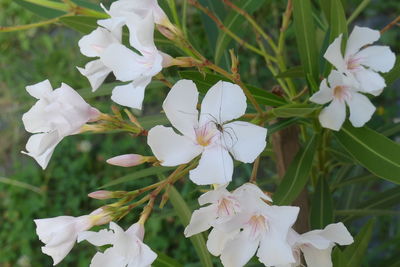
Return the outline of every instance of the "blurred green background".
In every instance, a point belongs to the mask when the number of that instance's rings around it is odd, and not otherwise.
[[[11,33],[0,33],[0,220],[0,266],[51,266],[51,259],[40,251],[41,244],[36,235],[33,219],[59,216],[64,214],[74,216],[85,215],[105,203],[90,199],[86,196],[106,183],[143,168],[126,169],[105,165],[106,158],[125,153],[150,153],[144,138],[132,138],[125,134],[94,135],[90,134],[68,137],[58,146],[46,170],[42,171],[33,159],[21,154],[29,135],[24,130],[21,120],[22,114],[30,108],[34,101],[25,91],[25,86],[49,79],[55,89],[63,82],[77,89],[89,88],[88,81],[77,71],[76,66],[82,66],[89,60],[81,55],[77,44],[82,34],[61,25],[52,25],[44,27]],[[155,251],[164,253],[188,266],[199,266],[198,259],[190,241],[184,238],[183,229],[169,203],[162,211],[156,210],[146,226],[146,242]],[[400,243],[398,204],[390,215],[378,216],[364,266],[388,266],[399,261],[398,250]],[[400,2],[396,0],[373,0],[357,19],[355,24],[380,29],[400,14]],[[240,51],[241,74],[244,80],[264,88],[271,88],[274,84],[261,59],[232,44]],[[373,102],[380,108],[371,125],[379,128],[399,116],[400,87],[398,82]],[[42,19],[11,0],[0,0],[0,26],[20,25],[36,22]],[[353,185],[342,195],[336,196],[336,206],[351,208],[362,200],[392,186],[384,183],[372,184]],[[197,11],[190,8],[188,12],[189,33],[195,45],[211,58],[213,51],[212,41],[204,32],[204,18]],[[280,14],[285,8],[285,1],[269,0],[255,15],[265,29],[276,35],[280,25]],[[87,266],[96,251],[93,246],[83,243],[76,246],[59,266]],[[160,104],[168,89],[162,86],[156,86],[147,91],[144,114],[157,114],[160,110]],[[195,200],[200,193],[191,182],[177,184],[178,189],[192,208],[198,207]],[[396,27],[383,35],[382,42],[391,46],[397,55],[400,51],[400,28]],[[110,189],[129,190],[149,184],[158,177],[151,177],[118,185]],[[266,177],[259,183],[271,186],[276,180],[272,163],[265,161],[266,169],[260,174]],[[104,112],[110,112],[109,96],[87,99],[90,103]],[[251,171],[250,166],[245,165],[235,172],[234,187],[244,181]],[[288,33],[288,50],[293,63],[298,61],[297,51],[294,45],[294,36],[292,28]],[[137,209],[119,223],[126,228],[137,219]],[[350,232],[357,233],[365,219],[351,221]],[[347,0],[345,5],[349,15],[361,1]],[[179,55],[172,47],[164,48],[174,56]],[[250,31],[243,31],[246,37],[253,38]],[[170,75],[177,81],[177,73],[172,71]],[[213,31],[205,21],[208,32]],[[183,1],[178,0],[178,9]]]

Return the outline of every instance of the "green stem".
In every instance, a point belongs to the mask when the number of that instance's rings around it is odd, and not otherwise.
[[[25,30],[29,29],[43,26],[58,22],[61,17],[65,17],[63,16],[59,17],[35,23],[30,24],[13,26],[5,27],[0,26],[0,32],[12,32],[16,31]]]

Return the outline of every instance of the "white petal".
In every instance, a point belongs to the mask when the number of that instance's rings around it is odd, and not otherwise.
[[[330,45],[324,55],[324,58],[327,60],[341,72],[343,72],[346,68],[346,64],[343,58],[341,51],[342,38],[342,34],[340,34]]]
[[[244,195],[245,198],[249,198],[249,196],[250,196],[268,201],[272,202],[272,199],[262,191],[259,187],[254,184],[250,183],[245,183],[234,191],[233,194],[236,195]]]
[[[104,229],[103,229],[98,232],[88,231],[86,231],[78,233],[77,243],[78,241],[78,243],[84,241],[82,240],[86,240],[90,243],[96,246],[103,246],[107,244],[113,244],[114,240],[114,233],[111,231]]]
[[[218,186],[218,188],[214,190],[211,190],[203,194],[199,197],[198,201],[200,205],[203,205],[211,203],[215,203],[219,201],[222,198],[227,195],[230,195],[230,193],[226,188],[228,184],[224,184],[226,185],[222,185]]]
[[[265,149],[266,143],[267,129],[263,127],[258,126],[251,123],[240,121],[236,121],[223,125],[223,138],[225,144],[235,159],[242,162],[247,163],[252,163],[259,155]]]
[[[79,40],[78,44],[80,48],[81,53],[86,56],[89,57],[98,57],[107,47],[113,43],[115,43],[119,42],[109,31],[103,28],[99,27],[93,31],[89,34],[84,36]]]
[[[202,102],[201,108],[200,123],[202,125],[208,121],[212,121],[216,122],[220,124],[237,118],[241,116],[245,113],[247,106],[246,99],[245,95],[242,90],[238,85],[227,82],[220,81],[210,88],[206,94]]]
[[[110,32],[115,38],[117,40],[120,42],[121,42],[122,32],[122,27],[123,27],[125,23],[125,19],[118,17],[111,17],[111,18],[100,20],[97,21],[97,24],[105,28],[110,31]]]
[[[329,249],[320,250],[313,247],[303,246],[302,245],[301,249],[304,255],[304,257],[308,267],[332,267],[331,254],[332,247],[327,248]]]
[[[198,100],[198,93],[196,85],[192,81],[188,80],[180,80],[172,87],[165,100],[163,104],[163,109],[165,112],[167,117],[173,126],[179,131],[185,135],[195,138],[195,134],[194,129],[197,128],[198,120],[198,112],[196,108]]]
[[[75,240],[72,241],[63,243],[63,244],[56,246],[52,247],[46,246],[44,246],[41,248],[43,253],[52,257],[53,261],[53,265],[57,265],[60,262],[66,257],[73,247],[75,243]]]
[[[258,247],[259,243],[258,239],[255,240],[250,238],[246,232],[243,231],[236,235],[234,239],[227,242],[221,254],[221,260],[223,265],[227,267],[242,267],[252,258],[256,251]]]
[[[91,261],[90,267],[126,267],[127,263],[126,259],[122,255],[118,253],[118,251],[113,248],[109,248],[104,251],[104,253],[97,252]]]
[[[101,60],[97,60],[91,61],[86,64],[84,68],[77,67],[77,68],[81,74],[85,76],[89,81],[92,88],[92,91],[96,91],[104,81],[111,71],[110,69],[103,64]]]
[[[49,123],[50,118],[48,117],[52,116],[52,114],[48,114],[48,112],[46,112],[47,101],[43,99],[40,99],[33,105],[29,111],[23,114],[22,119],[26,131],[27,131],[31,133],[39,133],[52,131],[54,128]]]
[[[202,150],[202,147],[198,146],[191,140],[185,136],[177,135],[172,128],[168,127],[160,126],[156,126],[149,131],[148,136],[148,143],[157,159],[161,161],[161,165],[166,166],[175,166],[187,163],[200,154]]]
[[[143,240],[145,231],[144,226],[144,225],[140,223],[136,223],[132,225],[126,230],[126,233],[132,237],[132,238],[134,237],[139,238],[142,242]]]
[[[345,56],[346,58],[351,55],[353,55],[359,51],[363,46],[374,43],[376,41],[380,38],[380,32],[366,27],[361,27],[355,26],[353,30],[348,39],[347,44]]]
[[[325,238],[340,245],[348,245],[354,242],[353,238],[343,223],[339,222],[340,223],[331,224],[327,225],[323,231],[322,229],[321,235]]]
[[[389,72],[393,67],[395,63],[396,59],[395,55],[388,46],[370,46],[362,50],[356,54],[355,58],[360,58],[360,64],[368,67],[375,71],[384,72]]]
[[[265,235],[261,240],[260,246],[257,253],[257,256],[261,262],[268,266],[282,265],[296,262],[293,256],[292,250],[286,239],[282,237],[281,233],[278,232],[273,229],[268,230],[268,235]]]
[[[53,91],[53,89],[48,79],[33,85],[27,86],[26,87],[27,92],[33,97],[38,99],[42,98]]]
[[[143,243],[141,243],[140,246],[140,254],[138,255],[138,259],[135,259],[136,263],[136,265],[128,265],[128,267],[143,267],[150,267],[150,265],[154,262],[157,257],[157,254],[153,251],[152,251],[150,247]]]
[[[380,74],[368,69],[363,69],[354,73],[354,75],[359,83],[359,87],[360,91],[372,94],[372,95],[376,96],[380,95],[386,85],[385,81]]]
[[[190,222],[185,229],[184,233],[186,237],[190,237],[191,236],[207,230],[211,227],[211,225],[216,218],[217,216],[217,209],[215,205],[210,205],[210,206],[200,208],[200,209],[196,210],[193,212],[191,217]]]
[[[217,145],[211,147],[207,147],[204,151],[201,157],[199,164],[195,169],[190,171],[189,177],[192,181],[198,185],[219,184],[224,184],[229,182],[232,180],[233,168],[233,161],[227,150],[221,146]]]
[[[345,120],[346,114],[346,110],[345,103],[341,101],[334,99],[329,105],[323,109],[319,115],[319,120],[321,124],[324,128],[328,128],[336,131],[340,130],[341,127]]]
[[[27,152],[21,152],[28,155],[34,158],[42,168],[42,170],[46,168],[56,146],[62,139],[58,139],[57,140],[58,136],[56,132],[51,133],[35,134],[30,137],[26,145]]]
[[[354,127],[360,127],[364,126],[364,124],[370,120],[372,116],[376,109],[375,107],[366,96],[363,95],[358,93],[353,93],[352,97],[350,99],[346,100],[350,110],[350,115],[349,119]]]
[[[211,254],[215,256],[219,256],[222,252],[225,247],[225,246],[228,241],[233,239],[239,232],[239,230],[234,231],[229,233],[224,231],[217,228],[213,228],[209,234],[208,237],[206,245],[208,250]]]
[[[333,98],[333,96],[332,89],[328,87],[327,83],[327,79],[325,79],[321,82],[320,86],[319,91],[315,93],[311,96],[309,100],[312,102],[319,104],[325,104],[332,100]]]
[[[144,66],[146,63],[144,57],[134,52],[121,44],[114,43],[108,46],[101,54],[100,58],[104,64],[106,66],[111,69],[118,80],[125,82],[134,80],[141,76],[146,70]]]
[[[132,15],[127,22],[127,26],[129,30],[130,34],[129,38],[131,46],[141,52],[147,48],[155,48],[154,40],[153,35],[154,37],[154,28],[155,26],[152,12],[149,12],[146,17],[142,19],[138,17]]]
[[[141,77],[133,82],[126,85],[117,86],[113,89],[111,99],[116,103],[120,105],[138,109],[142,109],[142,106],[144,98],[145,90],[147,86],[151,81],[152,77]]]
[[[314,230],[305,233],[299,236],[296,242],[298,244],[305,244],[310,245],[318,249],[326,249],[331,246],[331,241],[322,236],[321,237],[322,230]]]
[[[336,87],[338,86],[342,86],[353,87],[357,85],[357,83],[351,78],[338,71],[334,70],[329,74],[327,81],[328,80],[331,90]],[[333,96],[333,91],[332,94]]]

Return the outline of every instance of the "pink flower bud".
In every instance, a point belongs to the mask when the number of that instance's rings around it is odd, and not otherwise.
[[[109,164],[117,166],[126,167],[130,167],[139,165],[147,161],[146,160],[142,155],[134,154],[125,154],[123,155],[118,156],[108,159],[106,162]]]
[[[100,191],[96,191],[89,194],[88,195],[90,198],[102,200],[113,198],[113,192],[104,190],[98,190]]]

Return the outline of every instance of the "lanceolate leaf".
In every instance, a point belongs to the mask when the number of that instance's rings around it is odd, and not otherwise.
[[[320,177],[313,196],[311,204],[310,223],[312,229],[321,229],[333,222],[333,203],[332,196],[330,191],[329,186],[325,178],[326,177]]]
[[[385,82],[386,80],[386,85],[389,86],[393,84],[396,80],[400,78],[400,59],[398,56],[395,65],[391,71],[385,74],[384,73]]]
[[[310,176],[310,173],[316,148],[316,137],[314,134],[310,139],[305,145],[305,147],[298,152],[290,165],[283,178],[282,181],[273,197],[274,204],[279,205],[290,205],[296,198],[300,193],[306,184]]]
[[[204,75],[198,72],[190,71],[182,71],[178,73],[180,74],[181,78],[193,80],[196,84],[201,94],[205,94],[209,88],[220,80],[229,81],[229,80],[222,76],[214,74],[210,74],[208,73]],[[284,99],[274,94],[261,89],[251,85],[247,85],[247,86],[259,104],[262,104],[270,106],[280,106],[285,104],[286,102]]]
[[[345,35],[346,38],[347,34],[347,23],[345,13],[342,4],[340,0],[330,0],[330,10],[331,14],[330,19],[330,43],[341,34]]]
[[[15,0],[12,2],[14,2],[32,12],[44,18],[45,18],[49,19],[58,17],[63,15],[67,13],[65,12],[45,7],[31,3],[21,0]]]
[[[293,67],[283,72],[279,73],[276,77],[277,78],[303,78],[304,76],[304,70],[302,66],[296,66],[298,67]]]
[[[243,25],[245,18],[236,11],[232,10],[227,16],[223,22],[225,26],[233,32],[237,33],[240,37],[244,31],[240,30]],[[224,52],[226,52],[227,47],[232,39],[223,31],[219,31],[218,38],[216,42],[214,59],[216,64],[218,64]],[[259,8],[265,3],[265,0],[241,0],[237,3],[235,3],[237,6],[251,14]]]
[[[310,0],[293,0],[293,8],[294,24],[296,36],[297,44],[303,68],[306,75],[310,75],[314,81],[318,81],[319,72],[318,61],[318,51],[316,43],[316,30],[313,18],[312,9]]]
[[[98,18],[86,16],[69,16],[67,17],[63,17],[59,20],[69,27],[84,34],[88,34],[94,30],[98,27],[97,22]]]
[[[360,128],[354,128],[349,123],[345,123],[341,130],[341,131],[334,133],[339,142],[350,155],[363,166],[376,175],[382,178],[397,184],[400,184],[400,145],[394,142],[388,138],[366,127]]]
[[[174,186],[171,186],[169,192],[169,198],[171,203],[176,211],[179,218],[182,224],[185,228],[189,223],[192,213],[190,209],[180,194],[175,188]],[[201,266],[212,267],[212,263],[210,255],[205,244],[205,240],[202,234],[198,234],[191,237],[189,237],[199,257],[201,262]]]
[[[157,252],[157,257],[155,261],[153,262],[152,266],[155,267],[183,267],[183,265],[174,259],[162,253]]]
[[[277,108],[272,109],[271,111],[276,117],[281,118],[301,117],[305,117],[309,115],[313,112],[317,110],[319,107],[315,105],[311,104],[287,104],[289,105],[284,105]]]

